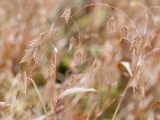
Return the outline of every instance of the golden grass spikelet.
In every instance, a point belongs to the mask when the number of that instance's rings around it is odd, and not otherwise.
[[[76,43],[76,39],[73,37],[75,36],[71,37],[69,45],[69,50],[67,51],[70,51],[75,47]]]
[[[111,25],[112,30],[115,32],[116,32],[116,23],[117,25],[116,19],[112,16],[107,22],[107,29],[108,31]]]
[[[140,55],[137,63],[137,67],[143,67],[145,63],[146,59],[146,57],[142,55]]]
[[[25,70],[21,75],[21,79],[17,82],[19,82],[19,87],[22,94],[26,95],[27,88],[28,78]]]
[[[40,51],[42,42],[44,35],[44,33],[41,33],[39,34],[37,36],[36,35],[34,39],[33,37],[33,39],[29,44],[28,49],[27,49],[25,54],[21,61],[20,62],[20,63],[27,62],[29,65],[31,61],[33,58],[35,62],[38,62],[40,57],[41,52]]]
[[[48,64],[48,68],[47,77],[46,76],[47,80],[50,80],[55,81],[56,75],[56,66],[53,60],[54,59],[50,59]]]
[[[44,94],[44,101],[53,112],[55,110],[58,98],[57,91],[55,87],[55,82],[50,80],[48,81],[47,82],[47,83],[45,87]]]
[[[127,39],[128,37],[128,33],[129,31],[127,27],[125,25],[121,30],[121,39],[124,38],[122,39]]]
[[[50,81],[55,81],[56,79],[56,52],[54,52],[51,58],[48,63],[48,67],[47,76],[46,77],[47,81],[52,80]]]
[[[48,70],[46,78],[47,82],[46,87],[45,85],[44,96],[44,100],[45,102],[52,111],[54,111],[56,106],[57,100],[57,92],[55,87],[56,75],[56,57],[57,49],[55,48],[51,58],[49,61],[48,66]]]
[[[132,70],[133,76],[131,77],[131,81],[129,86],[133,88],[133,92],[135,92],[138,88],[138,84],[140,80],[140,74],[139,67],[135,66]]]
[[[67,24],[69,20],[71,15],[71,7],[70,9],[69,7],[65,9],[63,13],[60,17],[64,18]]]
[[[140,79],[142,71],[142,69],[144,66],[146,61],[146,57],[143,55],[139,55],[139,57],[137,61],[136,65],[133,69],[132,72],[133,70],[133,76],[131,77],[132,81],[130,83],[130,87],[134,88],[133,89],[133,92],[138,91],[139,91],[142,96],[144,97],[145,91],[144,85],[144,81]]]
[[[142,39],[138,38],[136,38],[132,41],[130,49],[131,51],[132,49],[133,55],[138,54],[140,53],[142,48],[143,48],[142,45],[143,47],[143,43]]]
[[[77,80],[79,79],[78,75],[74,74],[70,75],[70,76],[66,81],[64,85],[66,87],[64,88],[68,88],[75,87],[77,84]]]
[[[77,66],[84,63],[85,59],[86,59],[85,56],[84,49],[79,46],[77,50],[74,55],[75,65],[76,66]]]

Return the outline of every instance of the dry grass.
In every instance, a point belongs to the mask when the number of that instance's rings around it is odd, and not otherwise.
[[[17,0],[9,1],[1,1],[0,14],[1,19],[0,22],[1,27],[0,38],[0,48],[1,52],[0,57],[0,119],[5,120],[159,120],[160,116],[158,112],[160,108],[160,91],[159,87],[160,73],[160,7],[160,2],[157,0],[150,1],[146,0],[134,1],[110,1],[104,0],[103,2],[95,0],[81,1],[71,0],[67,1],[49,0],[21,1]]]

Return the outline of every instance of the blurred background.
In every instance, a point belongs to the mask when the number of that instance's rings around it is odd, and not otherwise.
[[[0,119],[5,120],[79,120],[111,120],[122,96],[124,98],[116,115],[117,120],[160,120],[159,108],[160,106],[160,83],[160,50],[160,1],[158,0],[0,0]],[[47,82],[46,77],[48,66],[48,62],[53,52],[53,46],[57,47],[56,62],[56,77],[55,84],[56,88],[50,90],[49,97],[57,90],[58,95],[68,88],[76,87],[93,88],[98,92],[94,93],[80,93],[66,96],[64,98],[57,101],[54,114],[48,115],[43,108],[42,102],[39,97],[33,84],[29,80],[27,83],[27,90],[26,95],[20,95],[19,82],[21,79],[18,75],[25,71],[29,77],[33,79],[42,97],[45,98],[45,87]],[[41,33],[45,33],[42,48],[38,62],[32,61],[29,65],[25,63],[20,63],[28,48],[30,42]],[[138,41],[139,38],[143,43],[134,43],[133,40]],[[48,114],[51,109],[45,104]],[[128,88],[124,96],[123,94],[126,87]],[[71,11],[64,14],[67,9]],[[137,54],[133,55],[134,49]],[[131,80],[131,84],[127,84]],[[135,67],[140,65],[140,68]],[[24,87],[22,82],[22,89]]]

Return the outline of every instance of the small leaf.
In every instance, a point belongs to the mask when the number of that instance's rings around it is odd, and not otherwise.
[[[95,94],[96,90],[93,88],[68,88],[70,89],[66,89],[59,97],[60,98],[62,98],[68,95],[76,93],[87,92],[94,92]]]
[[[126,62],[124,61],[119,63],[124,66],[131,77],[133,75],[132,72],[131,67],[129,62]]]

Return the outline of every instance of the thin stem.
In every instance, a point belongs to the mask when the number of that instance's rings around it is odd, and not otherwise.
[[[113,115],[112,120],[115,120],[119,109],[123,101],[129,86],[131,79],[130,79],[127,84],[122,94],[122,97],[121,97],[119,102]]]
[[[135,24],[124,11],[118,8],[107,4],[101,3],[96,3],[92,4],[89,4],[85,6],[82,7],[73,14],[70,16],[69,20],[72,18],[79,12],[83,9],[91,6],[100,6],[109,7],[109,8],[111,12],[111,8],[112,8],[123,13],[129,21],[134,28],[140,39],[142,39],[142,38],[139,32],[138,31],[137,26],[136,28]],[[66,24],[65,22],[60,25],[61,27]],[[113,14],[112,11],[111,14]],[[73,5],[72,7],[74,7]],[[52,22],[52,24],[53,24],[53,23]]]
[[[152,20],[155,20],[153,19],[153,15],[149,7],[148,7],[144,4],[140,2],[137,1],[134,1],[135,4],[138,4],[145,9],[142,12],[145,12],[148,11],[148,13],[151,15]],[[154,23],[154,24],[156,24]],[[154,21],[153,21],[154,22]]]
[[[43,107],[45,113],[47,114],[47,111],[44,104],[43,99],[37,87],[37,86],[34,81],[30,78],[27,79],[30,80],[32,83],[37,93]]]
[[[149,13],[154,24],[155,27],[156,24],[154,20],[154,18],[152,12],[147,6],[140,2],[136,1],[132,3],[134,4],[132,5],[137,4],[144,8],[145,9],[141,12],[140,13],[140,14],[135,17],[133,21],[137,19],[139,15],[141,15],[144,11],[147,15],[148,16],[144,15],[146,16],[146,21],[144,27],[144,35],[146,33],[147,29],[147,25],[149,17]],[[148,11],[148,12],[147,13],[147,11]]]
[[[72,20],[78,32],[78,38],[80,42],[80,32],[78,26],[73,18],[72,19]]]
[[[29,74],[30,76],[31,74],[35,68],[36,64],[35,62]]]
[[[54,26],[54,22],[53,22],[49,31],[49,36],[50,36]]]
[[[100,3],[96,3],[94,4],[90,4],[83,7],[78,10],[71,16],[70,16],[69,20],[70,19],[83,9],[91,6],[103,6],[112,8],[119,11],[123,13],[129,21],[133,26],[135,28],[136,32],[141,40],[142,38],[138,31],[136,26],[135,25],[135,24],[124,11],[118,8],[107,4]]]

